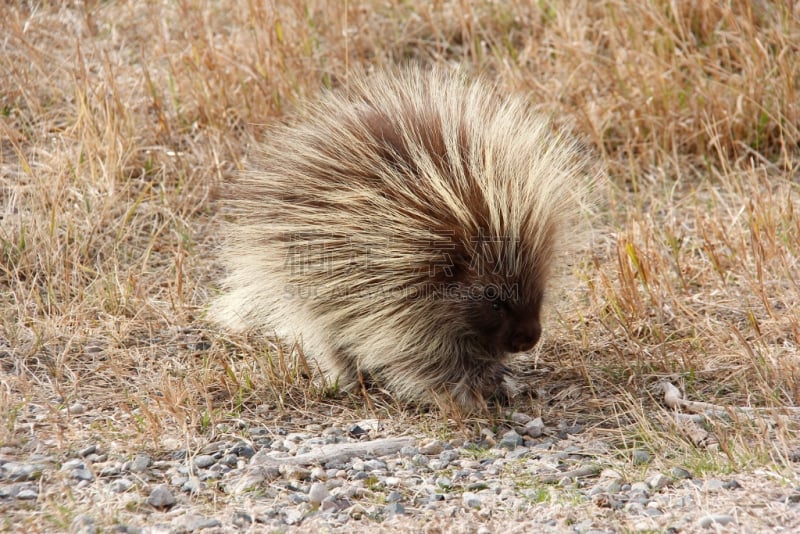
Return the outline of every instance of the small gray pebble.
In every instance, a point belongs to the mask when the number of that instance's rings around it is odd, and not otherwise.
[[[475,493],[469,492],[464,492],[462,495],[462,501],[464,505],[469,508],[479,508],[481,505],[481,500]]]
[[[387,468],[387,464],[379,460],[373,460],[369,460],[364,463],[365,470],[369,471],[384,470]]]
[[[505,449],[512,450],[523,445],[524,442],[521,436],[514,431],[510,430],[503,435],[499,443],[499,447]]]
[[[505,457],[506,459],[511,460],[515,459],[520,458],[529,454],[530,450],[523,446],[521,446],[509,451]]]
[[[244,529],[249,528],[253,523],[253,518],[249,513],[238,511],[233,514],[232,522],[237,528]]]
[[[114,465],[106,466],[101,469],[99,477],[111,477],[119,475],[121,471],[119,463]]]
[[[91,445],[83,449],[78,452],[78,456],[83,457],[89,456],[90,454],[94,454],[97,450],[97,445]]]
[[[718,479],[710,479],[705,482],[704,487],[705,491],[717,491],[725,489],[725,483]]]
[[[183,525],[187,532],[191,532],[211,528],[216,528],[221,526],[221,522],[214,518],[208,518],[194,515],[190,515],[183,518]]]
[[[294,493],[288,496],[288,500],[293,504],[300,504],[304,503],[309,502],[309,497],[306,495],[298,493]]]
[[[439,455],[444,449],[444,444],[438,440],[434,440],[430,442],[419,448],[420,453],[431,456]]]
[[[453,462],[458,459],[459,455],[459,451],[452,449],[448,450],[445,450],[440,453],[438,457],[440,461],[447,462]]]
[[[97,530],[94,519],[88,515],[80,514],[74,518],[70,525],[69,530],[69,534],[95,534]]]
[[[246,444],[238,444],[232,448],[230,452],[235,455],[246,459],[250,459],[255,453],[254,449],[250,446]]]
[[[627,513],[640,513],[646,508],[641,503],[637,502],[628,502],[623,506],[623,510]]]
[[[75,469],[69,474],[72,478],[83,481],[93,481],[94,477],[93,473],[87,469]]]
[[[329,492],[325,484],[320,482],[318,482],[311,485],[308,496],[310,502],[315,505],[319,505],[329,496]]]
[[[679,467],[673,467],[670,472],[673,477],[677,479],[688,479],[692,478],[691,473],[687,470],[683,468]]]
[[[448,489],[452,487],[452,482],[449,478],[445,477],[440,477],[436,479],[436,485],[444,489]]]
[[[647,479],[647,485],[656,490],[660,490],[669,485],[671,481],[668,476],[658,473]]]
[[[543,434],[544,428],[544,424],[541,418],[539,417],[527,422],[524,426],[524,433],[529,436],[533,438],[538,438]]]
[[[423,466],[428,466],[430,462],[430,459],[426,456],[422,454],[417,454],[413,456],[411,460],[414,465],[420,466],[425,467]]]
[[[645,495],[649,495],[650,486],[646,483],[642,482],[636,482],[631,485],[630,491],[635,492],[641,493]]]
[[[194,477],[190,477],[181,484],[181,491],[194,495],[198,494],[208,486],[198,478],[193,476]]]
[[[109,489],[116,493],[123,493],[127,491],[135,485],[130,479],[124,477],[113,481],[108,485]]]
[[[634,465],[643,465],[648,463],[652,460],[652,456],[649,452],[642,450],[634,450],[632,456],[632,460]]]
[[[68,413],[74,415],[80,415],[86,413],[86,408],[83,404],[79,402],[75,402],[68,407],[67,410]]]
[[[516,424],[524,426],[531,421],[531,417],[529,415],[519,412],[514,412],[511,416],[511,421]]]
[[[283,510],[283,519],[285,523],[289,525],[293,525],[297,524],[301,522],[303,518],[303,511],[297,508],[289,508]]]
[[[620,479],[613,479],[606,484],[604,489],[608,493],[614,494],[620,492],[622,485]]]
[[[731,479],[723,484],[724,489],[733,490],[737,489],[741,489],[742,487],[738,481],[734,479]]]
[[[411,446],[405,446],[400,449],[400,456],[403,457],[413,457],[418,454],[420,454],[420,452],[418,448]]]
[[[147,499],[147,503],[156,508],[165,508],[173,506],[177,502],[174,496],[167,486],[162,484],[154,487]]]
[[[447,467],[448,463],[442,461],[438,459],[433,459],[429,461],[428,467],[434,471],[438,471]]]
[[[347,432],[351,437],[358,438],[368,433],[369,432],[357,424],[354,424],[349,427]]]
[[[221,458],[220,463],[227,466],[234,468],[237,466],[238,460],[238,456],[234,454],[230,453],[225,455]]]
[[[383,510],[386,515],[403,514],[405,513],[405,509],[401,502],[393,502],[384,507]]]
[[[724,514],[711,514],[703,517],[698,521],[699,525],[703,528],[710,528],[716,524],[722,526],[726,525],[735,521],[732,515]]]
[[[647,507],[645,507],[643,511],[641,513],[650,517],[659,517],[659,516],[663,515],[663,512],[657,508]]]
[[[149,455],[145,454],[137,454],[131,463],[129,469],[131,472],[138,473],[144,472],[150,465],[152,460]]]
[[[205,468],[209,467],[215,463],[216,463],[216,459],[211,455],[203,454],[198,456],[194,458],[194,465],[199,468]]]
[[[85,469],[86,465],[83,460],[79,459],[72,459],[62,464],[61,469],[62,471],[66,471],[78,469]]]
[[[28,464],[16,462],[9,462],[1,466],[6,479],[10,481],[18,481],[35,480],[40,478],[46,466],[39,464]]]
[[[392,503],[402,500],[402,494],[397,491],[391,491],[388,496],[387,494],[386,500],[387,502]]]
[[[22,489],[16,494],[16,498],[20,500],[33,500],[38,498],[38,492],[32,489]]]

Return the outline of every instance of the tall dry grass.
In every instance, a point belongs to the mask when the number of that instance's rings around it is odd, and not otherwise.
[[[191,445],[228,428],[217,425],[237,418],[263,422],[295,412],[316,420],[360,405],[312,388],[293,364],[298,352],[280,351],[266,340],[233,338],[209,328],[201,319],[218,275],[213,253],[221,214],[213,200],[221,184],[245,164],[248,150],[268,125],[323,88],[346,84],[348,69],[357,65],[375,68],[406,61],[454,65],[528,95],[538,109],[570,127],[594,149],[609,175],[608,187],[600,191],[594,237],[556,297],[546,339],[536,357],[538,400],[519,400],[523,410],[588,419],[602,425],[642,428],[643,413],[658,406],[649,388],[657,378],[669,377],[697,399],[763,406],[794,406],[800,398],[800,227],[798,171],[800,148],[800,8],[790,2],[622,1],[455,2],[189,1],[21,2],[0,9],[0,418],[0,442],[30,449],[75,447],[92,440],[113,443],[122,452],[174,438]],[[92,427],[61,408],[78,402],[105,420]],[[385,417],[415,418],[387,400],[370,407]],[[771,455],[773,444],[762,441],[753,449]],[[793,430],[784,429],[778,444],[786,444]]]

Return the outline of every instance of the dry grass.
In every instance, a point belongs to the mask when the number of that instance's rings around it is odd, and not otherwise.
[[[143,448],[198,447],[243,420],[254,425],[294,424],[373,415],[432,433],[469,431],[471,422],[449,423],[441,414],[421,415],[378,396],[365,408],[361,400],[332,396],[302,379],[293,363],[298,352],[280,352],[266,340],[229,338],[201,321],[218,273],[213,254],[221,214],[212,200],[221,183],[238,170],[264,127],[322,87],[346,83],[348,68],[357,65],[383,66],[405,61],[457,64],[531,96],[541,110],[573,128],[598,154],[610,177],[595,218],[593,240],[554,300],[547,337],[536,357],[538,398],[519,400],[520,409],[552,420],[582,418],[623,447],[644,444],[665,456],[731,470],[782,460],[794,439],[794,423],[728,422],[716,428],[725,457],[705,456],[652,417],[660,405],[651,395],[655,380],[666,377],[683,387],[690,398],[718,403],[782,408],[800,402],[800,9],[790,2],[601,1],[407,2],[275,2],[197,0],[181,2],[22,2],[0,9],[0,430],[4,453],[57,453],[94,443],[125,456]],[[42,495],[43,508],[14,512],[21,521],[61,524],[41,509],[77,506],[59,495]],[[81,402],[93,418],[72,416],[62,407]]]

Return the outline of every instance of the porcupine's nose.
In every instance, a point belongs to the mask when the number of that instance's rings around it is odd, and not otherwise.
[[[523,352],[532,349],[538,341],[541,335],[541,327],[538,321],[529,325],[525,328],[516,332],[512,336],[510,345],[513,352]]]

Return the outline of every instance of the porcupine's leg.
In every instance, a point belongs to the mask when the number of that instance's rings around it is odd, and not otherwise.
[[[492,399],[504,403],[512,396],[506,380],[510,373],[510,369],[502,362],[492,361],[494,362],[476,364],[464,371],[462,378],[451,388],[451,395],[457,404],[469,410],[479,410],[485,408],[487,400]]]

